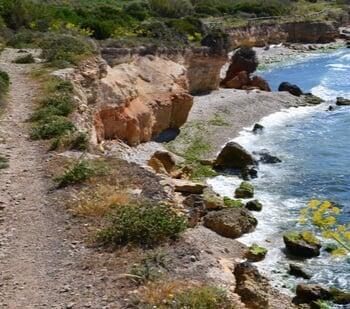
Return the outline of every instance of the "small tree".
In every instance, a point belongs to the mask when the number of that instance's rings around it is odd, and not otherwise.
[[[321,231],[322,235],[325,239],[331,239],[338,243],[339,247],[331,252],[336,255],[342,255],[350,253],[350,224],[341,224],[339,221],[339,216],[342,210],[332,203],[328,201],[321,201],[314,199],[308,203],[308,208],[302,209],[301,213],[300,222],[303,224],[310,222],[315,226]]]

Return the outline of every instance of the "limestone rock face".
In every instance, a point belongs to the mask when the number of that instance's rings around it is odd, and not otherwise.
[[[282,25],[283,30],[288,34],[287,40],[288,42],[301,43],[326,43],[333,42],[338,35],[336,28],[331,22],[319,21],[303,21],[297,22],[286,23]]]
[[[217,233],[222,236],[230,238],[237,238],[246,233],[252,232],[255,228],[257,224],[257,220],[252,216],[250,212],[243,208],[239,207],[234,207],[221,210],[211,212],[204,217],[204,225]]]
[[[189,94],[186,76],[186,69],[181,65],[172,61],[153,56],[137,57],[130,63],[124,63],[108,68],[106,76],[101,79],[100,93],[97,104],[97,111],[95,115],[95,125],[98,142],[107,139],[121,139],[131,145],[136,145],[142,142],[148,141],[155,135],[169,128],[178,128],[186,122],[188,114],[193,104],[193,97]]]

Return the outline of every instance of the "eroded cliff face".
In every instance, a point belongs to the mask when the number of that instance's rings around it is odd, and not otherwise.
[[[188,85],[186,77],[186,69],[181,64],[155,56],[148,55],[144,57],[140,56],[131,62],[117,65],[112,68],[108,67],[106,76],[100,80],[100,93],[97,101],[95,117],[95,123],[97,142],[107,139],[122,139],[130,145],[136,145],[142,142],[148,141],[155,135],[169,128],[178,128],[186,122],[188,114],[192,106],[193,99],[188,90]]]

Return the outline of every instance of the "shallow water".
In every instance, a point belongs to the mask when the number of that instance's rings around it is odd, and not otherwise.
[[[332,112],[326,112],[327,108],[337,96],[350,97],[350,50],[343,49],[330,54],[324,54],[264,72],[263,77],[268,80],[274,90],[281,82],[286,81],[298,84],[305,92],[309,91],[325,99],[331,101],[315,107],[294,108],[276,113],[264,118],[259,122],[266,127],[262,135],[253,135],[250,128],[244,129],[236,140],[250,151],[265,149],[282,159],[282,163],[274,165],[259,165],[259,178],[253,180],[256,190],[256,197],[264,203],[263,211],[255,214],[259,221],[256,231],[241,238],[243,242],[250,244],[254,242],[269,249],[268,257],[263,261],[257,264],[262,271],[267,273],[275,285],[288,291],[292,290],[297,282],[304,281],[288,276],[287,271],[289,261],[283,251],[284,247],[281,234],[288,229],[300,229],[298,219],[300,210],[311,198],[327,199],[340,204],[343,210],[342,221],[350,222],[350,107],[338,107]],[[310,281],[346,289],[350,289],[350,257],[333,258],[323,251],[321,256],[305,262],[305,267],[315,275]],[[231,197],[235,188],[240,181],[233,177],[220,176],[209,180],[217,192]]]

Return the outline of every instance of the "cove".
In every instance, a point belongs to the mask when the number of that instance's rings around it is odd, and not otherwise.
[[[332,112],[327,111],[328,106],[334,103],[335,98],[339,96],[350,98],[350,50],[342,49],[331,53],[317,55],[259,73],[269,82],[275,91],[281,82],[286,81],[297,84],[306,92],[310,92],[323,98],[327,102],[315,107],[293,108],[272,114],[262,119],[260,123],[265,126],[264,134],[253,135],[250,128],[245,128],[235,140],[251,152],[265,149],[282,160],[279,164],[271,165],[259,164],[259,178],[252,180],[256,190],[256,196],[264,205],[262,212],[254,213],[259,222],[256,231],[239,239],[246,244],[256,243],[267,248],[269,252],[265,260],[256,264],[260,270],[268,276],[274,285],[286,291],[292,291],[296,284],[304,280],[288,276],[288,265],[292,260],[285,255],[282,237],[283,232],[293,229],[305,229],[298,221],[300,211],[311,198],[327,199],[340,205],[343,211],[341,220],[345,223],[350,222],[350,107],[338,107]],[[335,258],[323,250],[320,257],[300,262],[313,276],[307,283],[318,283],[350,290],[350,256]],[[229,176],[218,176],[208,181],[218,193],[231,197],[240,180]]]

